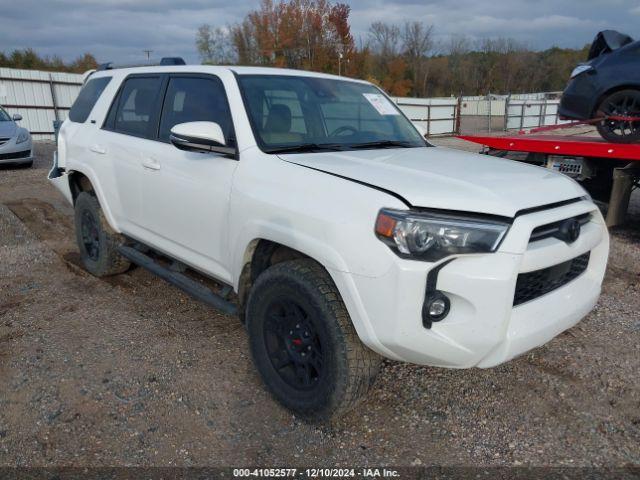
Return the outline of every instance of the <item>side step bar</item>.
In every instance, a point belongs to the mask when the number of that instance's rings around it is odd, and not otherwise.
[[[181,273],[173,271],[158,264],[150,257],[132,247],[124,246],[119,246],[118,252],[132,262],[156,275],[171,284],[181,289],[193,297],[227,314],[236,315],[238,312],[237,306],[233,303],[214,293],[209,289],[201,284]],[[223,291],[231,291],[228,287]]]

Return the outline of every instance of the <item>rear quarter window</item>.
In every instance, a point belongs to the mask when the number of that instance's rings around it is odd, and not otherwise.
[[[131,76],[125,80],[119,93],[113,103],[104,127],[119,133],[145,138],[152,138],[156,136],[154,132],[157,128],[157,114],[159,110],[159,105],[162,101],[161,97],[162,78],[158,76]]]
[[[111,77],[102,77],[98,78],[90,79],[82,88],[77,98],[70,109],[68,118],[73,122],[80,123],[84,123],[87,119],[90,113],[103,91],[111,80]]]

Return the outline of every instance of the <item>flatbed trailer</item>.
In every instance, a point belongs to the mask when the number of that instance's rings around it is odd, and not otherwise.
[[[579,136],[539,135],[521,133],[514,135],[493,136],[473,135],[460,135],[459,138],[484,146],[481,153],[502,157],[542,166],[567,174],[581,183],[595,200],[608,205],[606,216],[607,225],[611,227],[623,223],[628,208],[632,189],[640,187],[640,144],[630,144],[610,143],[600,138]]]

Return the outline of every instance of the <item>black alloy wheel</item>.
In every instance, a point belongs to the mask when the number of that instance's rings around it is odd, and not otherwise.
[[[81,233],[82,241],[85,250],[90,259],[94,261],[98,261],[100,254],[100,243],[98,222],[91,211],[87,210],[82,212],[81,223]]]
[[[605,98],[600,105],[597,116],[630,117],[640,117],[640,91],[634,90],[623,90],[614,93]],[[600,122],[596,127],[603,138],[611,142],[618,143],[634,143],[640,141],[640,121],[620,120],[613,119]]]
[[[76,240],[82,262],[86,270],[96,276],[101,277],[125,272],[130,266],[130,262],[118,252],[118,247],[124,243],[125,238],[112,230],[105,218],[97,198],[92,193],[83,191],[79,193],[75,200],[74,211]]]
[[[273,367],[283,381],[295,389],[306,391],[314,389],[323,378],[323,365],[322,346],[313,319],[303,306],[293,298],[277,298],[267,309],[267,318],[264,324],[264,338],[266,350]]]

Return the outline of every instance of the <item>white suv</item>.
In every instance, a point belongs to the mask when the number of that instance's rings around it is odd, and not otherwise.
[[[539,167],[431,146],[381,90],[367,82],[309,72],[250,67],[162,66],[98,71],[89,77],[61,130],[50,179],[74,206],[78,245],[87,270],[97,276],[121,273],[135,262],[225,312],[237,312],[247,328],[254,362],[268,388],[280,402],[304,417],[323,420],[354,406],[372,384],[381,358],[452,368],[492,367],[545,343],[586,316],[598,299],[608,254],[608,234],[600,212],[582,188],[567,177]],[[219,286],[209,290],[201,277],[215,280]]]

